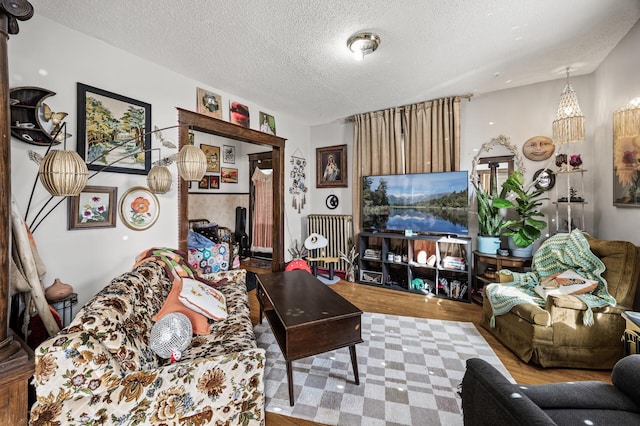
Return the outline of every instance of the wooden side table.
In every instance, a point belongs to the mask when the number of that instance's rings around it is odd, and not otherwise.
[[[623,338],[625,352],[625,356],[632,354],[640,354],[640,312],[624,311],[621,315],[626,321],[626,327]]]
[[[473,253],[473,272],[471,298],[475,303],[483,304],[483,286],[487,284],[496,282],[496,277],[490,278],[485,275],[488,266],[494,266],[496,271],[503,269],[509,269],[518,272],[524,272],[531,267],[532,261],[532,257],[501,256],[496,254],[487,254],[474,250]]]
[[[73,317],[72,312],[72,308],[77,302],[77,293],[71,293],[69,296],[63,299],[51,302],[49,302],[52,307],[60,314],[63,328],[70,322]]]

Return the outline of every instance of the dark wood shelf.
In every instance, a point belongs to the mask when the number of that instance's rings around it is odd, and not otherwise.
[[[11,133],[14,138],[23,142],[34,145],[42,146],[59,145],[61,142],[54,139],[44,127],[39,115],[45,99],[56,94],[56,93],[49,90],[37,87],[18,87],[10,90],[10,98],[18,100],[18,103],[10,106],[11,114]],[[30,123],[35,126],[32,128],[27,128],[16,125],[17,123]]]
[[[472,242],[470,237],[452,237],[445,235],[417,235],[407,236],[397,233],[363,232],[359,235],[359,248],[360,252],[359,265],[361,273],[359,283],[417,294],[426,295],[455,301],[470,302],[471,276],[471,252]],[[464,259],[466,268],[445,268],[442,263],[446,256],[460,257]],[[436,261],[433,266],[416,262],[420,251],[425,251],[430,255],[435,255]],[[418,278],[432,282],[430,291],[413,288],[413,280]],[[370,248],[374,248],[381,251],[382,260],[371,260],[364,257],[364,251]],[[381,282],[363,280],[362,271],[372,273],[381,278]],[[444,278],[450,284],[456,281],[455,290],[450,287],[449,291],[439,285],[439,278]],[[408,260],[399,262],[387,260],[391,254],[400,255]],[[380,270],[372,270],[372,262],[377,266]],[[462,297],[454,297],[458,292],[462,293]],[[449,245],[440,247],[445,243]]]
[[[471,293],[471,300],[479,304],[483,304],[483,296],[481,292],[485,284],[496,283],[498,278],[489,278],[484,275],[487,266],[491,266],[495,267],[496,272],[502,269],[508,269],[519,272],[523,272],[531,266],[532,261],[532,257],[501,256],[496,254],[490,254],[482,253],[477,250],[473,252],[473,273]]]

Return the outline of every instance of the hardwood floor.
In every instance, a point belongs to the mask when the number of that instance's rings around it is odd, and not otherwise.
[[[347,299],[363,311],[395,315],[456,321],[465,321],[472,322],[490,345],[517,383],[528,384],[534,384],[569,381],[598,380],[610,382],[610,370],[596,371],[592,370],[562,369],[557,368],[545,369],[524,363],[498,341],[486,330],[480,325],[482,309],[478,304],[451,301],[434,297],[430,298],[419,295],[348,282],[342,280],[335,284],[331,285],[332,289]],[[316,425],[316,423],[288,417],[271,413],[266,413],[266,423],[273,425]],[[258,324],[259,306],[254,290],[249,292],[252,320],[254,324]],[[247,267],[246,269],[260,274],[268,271],[261,269]]]

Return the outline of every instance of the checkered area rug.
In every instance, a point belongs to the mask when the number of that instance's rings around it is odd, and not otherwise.
[[[359,386],[355,385],[348,347],[292,362],[295,405],[290,407],[289,402],[286,364],[276,341],[266,320],[255,328],[258,345],[266,350],[265,392],[268,411],[329,425],[462,425],[461,400],[457,392],[465,371],[465,360],[475,357],[482,358],[493,365],[510,379],[510,374],[472,323],[364,313],[362,317],[362,333],[363,343],[356,345],[360,382]]]

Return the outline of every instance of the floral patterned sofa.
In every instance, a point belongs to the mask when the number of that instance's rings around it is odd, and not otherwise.
[[[71,323],[57,335],[41,344],[36,351],[36,370],[33,380],[37,399],[31,409],[30,425],[137,425],[142,424],[165,425],[228,425],[232,424],[253,425],[264,424],[264,350],[258,349],[251,321],[245,282],[246,271],[239,270],[207,275],[208,279],[229,279],[219,289],[226,297],[229,316],[225,321],[210,322],[210,334],[194,336],[190,345],[182,354],[182,358],[174,363],[157,357],[148,345],[153,316],[162,306],[172,286],[172,281],[161,263],[149,260],[116,278],[83,307]]]

